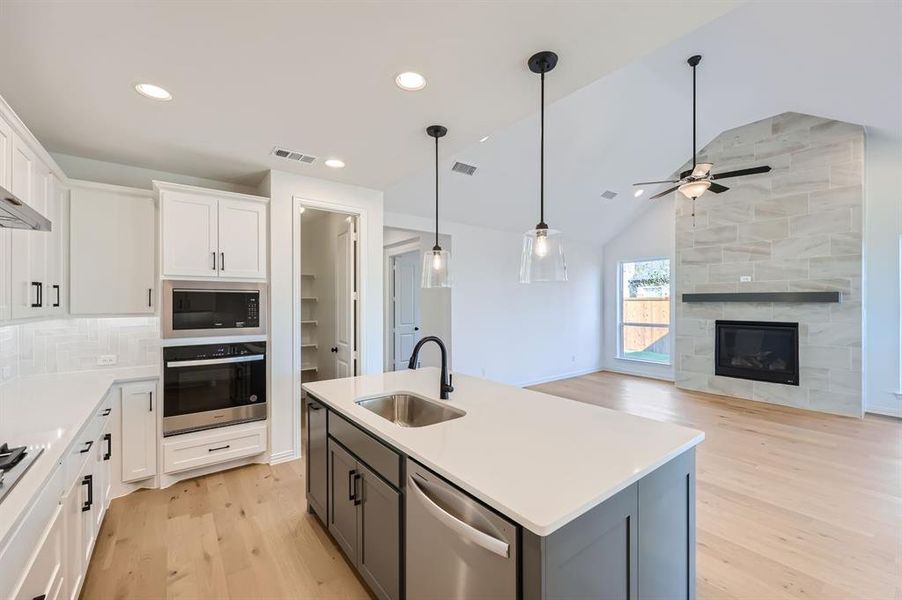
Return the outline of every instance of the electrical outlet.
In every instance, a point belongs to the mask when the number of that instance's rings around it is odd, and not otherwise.
[[[744,283],[751,282],[752,280],[752,276],[748,275],[744,275],[740,276],[740,282]]]
[[[98,356],[97,361],[97,366],[106,366],[115,365],[117,362],[117,355],[111,354],[113,355],[102,355]]]

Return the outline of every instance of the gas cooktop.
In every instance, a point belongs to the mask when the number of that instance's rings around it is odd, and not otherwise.
[[[8,494],[42,452],[44,448],[37,446],[23,446],[11,448],[4,442],[0,447],[0,502]]]

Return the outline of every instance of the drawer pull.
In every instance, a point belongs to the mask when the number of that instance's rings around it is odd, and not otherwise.
[[[111,433],[107,433],[102,437],[107,443],[107,451],[103,456],[103,460],[106,461],[110,460],[112,453],[112,438]]]
[[[81,451],[80,449],[80,453],[86,453],[90,450],[93,445],[94,441],[92,440],[88,440],[90,441],[85,442],[85,446]]]
[[[101,415],[102,416],[109,416],[111,413],[112,408],[106,408]]]
[[[226,445],[214,448],[210,448],[209,447],[208,452],[212,452],[216,451],[223,450],[230,448],[229,444]]]
[[[85,475],[81,483],[87,486],[88,496],[87,500],[83,504],[81,508],[82,512],[86,512],[90,510],[93,504],[93,474]]]

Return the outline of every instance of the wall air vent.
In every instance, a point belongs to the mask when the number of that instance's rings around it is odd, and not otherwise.
[[[478,167],[459,162],[455,162],[452,167],[452,171],[455,172],[470,176],[474,175]]]
[[[285,159],[307,164],[311,164],[317,160],[316,156],[307,155],[298,151],[294,151],[279,147],[274,147],[271,153],[274,156]]]
[[[607,200],[613,199],[617,196],[617,192],[616,192],[609,190],[605,190],[601,195],[602,198],[609,199]]]

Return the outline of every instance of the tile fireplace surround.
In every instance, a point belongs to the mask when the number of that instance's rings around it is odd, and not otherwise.
[[[690,201],[676,192],[676,299],[675,376],[677,387],[851,416],[862,416],[861,369],[862,316],[861,305],[864,130],[860,126],[796,113],[786,113],[722,133],[704,149],[699,162],[714,162],[715,172],[766,164],[774,168],[770,173],[722,181],[731,189],[723,194],[706,193],[696,201],[694,225]],[[717,319],[799,322],[800,386],[714,376],[714,324]],[[842,303],[748,302],[680,302],[683,293],[792,292],[801,291],[841,291]]]

